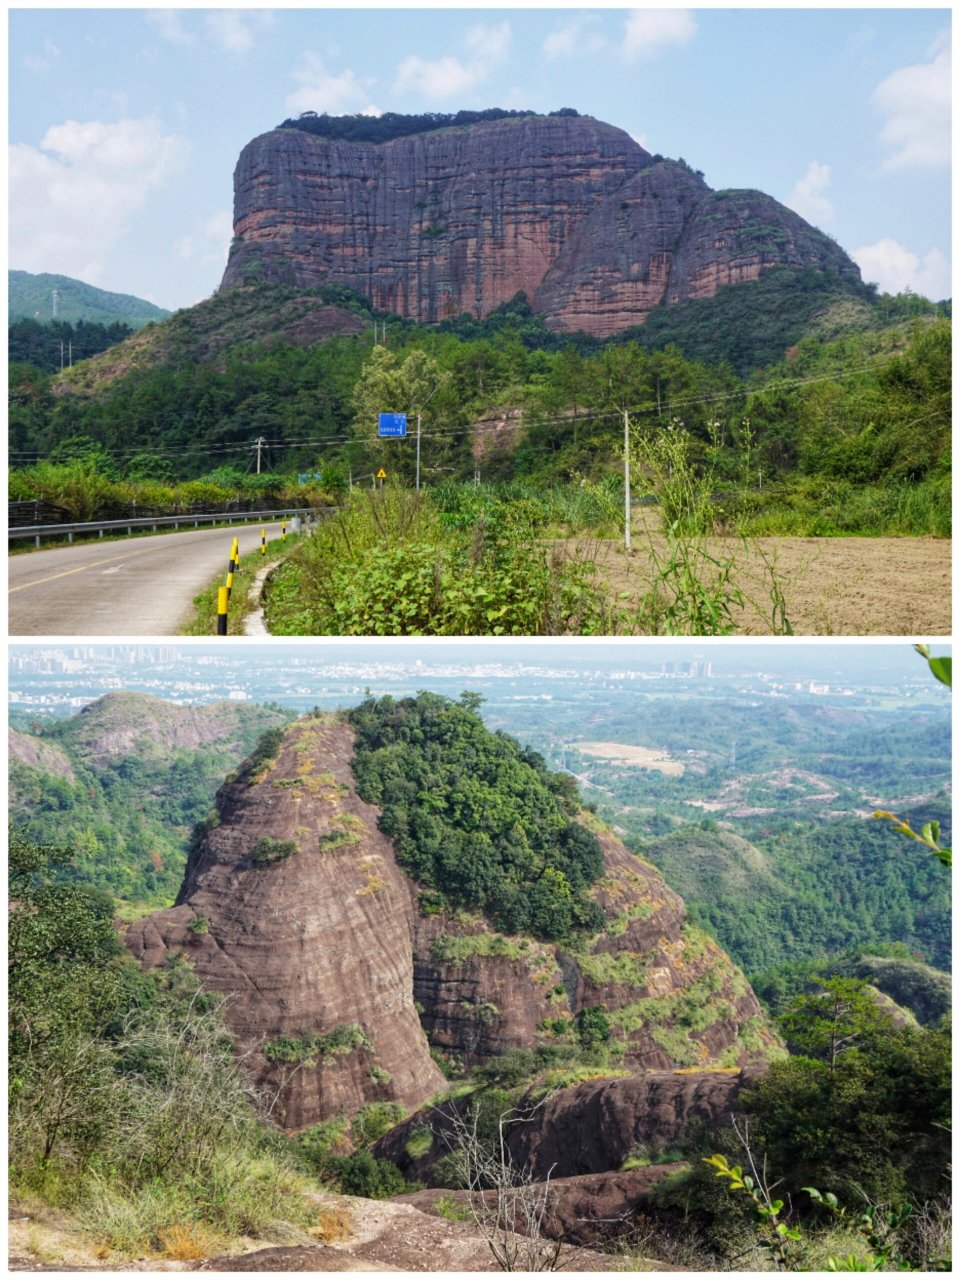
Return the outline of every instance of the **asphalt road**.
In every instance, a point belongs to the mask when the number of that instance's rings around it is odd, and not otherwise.
[[[237,525],[109,541],[98,540],[50,550],[40,550],[8,557],[8,632],[10,636],[62,635],[176,636],[190,614],[193,598],[221,574],[225,579],[233,536],[239,537],[241,555],[259,547],[261,523],[254,526]],[[280,536],[280,522],[266,525],[268,540]]]

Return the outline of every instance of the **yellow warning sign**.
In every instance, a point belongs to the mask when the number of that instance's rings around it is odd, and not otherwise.
[[[385,470],[381,468],[376,474],[376,478],[379,480],[385,479],[388,476]]]

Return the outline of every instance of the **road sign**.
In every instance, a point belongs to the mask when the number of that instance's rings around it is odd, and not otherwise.
[[[388,476],[385,470],[381,468],[376,474],[376,479],[381,480],[385,479]]]
[[[403,413],[380,413],[378,433],[379,437],[405,437],[407,432],[407,415]]]

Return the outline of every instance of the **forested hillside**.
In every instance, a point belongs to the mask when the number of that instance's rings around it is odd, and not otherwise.
[[[127,694],[103,699],[75,717],[34,726],[32,732],[11,731],[9,785],[11,814],[40,843],[68,843],[72,856],[60,874],[71,881],[109,892],[125,902],[147,905],[165,904],[174,898],[181,882],[186,851],[192,828],[206,817],[225,774],[245,756],[268,726],[287,723],[291,714],[281,709],[229,704],[207,708],[200,716],[144,696]]]

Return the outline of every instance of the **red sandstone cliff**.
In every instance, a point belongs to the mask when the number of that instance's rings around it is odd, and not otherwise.
[[[747,982],[715,944],[686,923],[682,902],[653,868],[632,857],[610,833],[600,832],[605,873],[592,890],[607,919],[603,932],[568,947],[497,935],[477,916],[419,914],[414,884],[397,865],[391,841],[377,829],[378,811],[357,797],[351,770],[353,731],[334,716],[310,716],[285,730],[273,758],[247,765],[217,793],[217,812],[190,858],[176,906],[132,923],[127,930],[126,944],[148,969],[181,952],[191,961],[202,984],[225,997],[224,1017],[259,1084],[278,1097],[272,1116],[287,1130],[298,1130],[380,1099],[417,1107],[444,1082],[430,1055],[430,1044],[466,1063],[553,1039],[575,1041],[574,1017],[582,1009],[603,1004],[627,1067],[735,1066],[762,1058],[774,1042]]]
[[[242,151],[235,172],[235,236],[223,281],[224,289],[254,278],[312,287],[328,282],[348,286],[367,296],[375,306],[427,323],[465,312],[482,317],[522,289],[553,327],[605,336],[642,322],[656,305],[712,295],[723,284],[753,279],[778,266],[810,267],[859,279],[858,267],[834,243],[771,198],[752,191],[714,192],[684,164],[655,160],[623,131],[589,117],[533,117],[489,122],[399,138],[381,144],[344,142],[287,127],[254,138]]]

